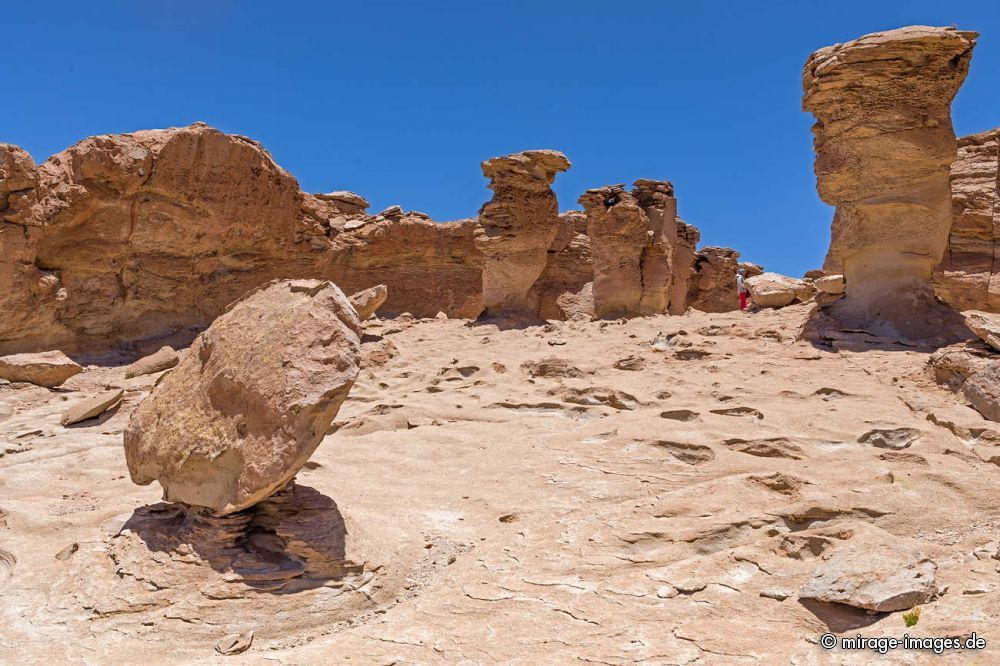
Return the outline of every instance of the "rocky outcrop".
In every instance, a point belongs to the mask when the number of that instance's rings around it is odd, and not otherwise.
[[[476,316],[482,308],[481,282],[482,258],[474,244],[475,220],[438,225],[422,214],[388,210],[378,217],[365,214],[367,200],[351,192],[307,195],[257,142],[197,124],[188,127],[92,137],[36,166],[22,149],[0,144],[0,311],[0,353],[58,347],[71,351],[173,336],[186,343],[243,293],[274,278],[330,278],[350,292],[385,283],[391,292],[383,310],[431,317],[440,310],[457,317]]]
[[[489,186],[494,193],[493,199],[481,207],[475,239],[476,248],[483,254],[482,275],[483,306],[486,315],[498,315],[504,312],[527,313],[534,309],[529,299],[529,291],[545,270],[548,249],[552,246],[559,228],[558,204],[551,186],[557,173],[567,170],[571,165],[564,154],[552,150],[532,150],[506,156],[493,158],[482,163],[483,175],[491,180]]]
[[[989,420],[1000,422],[1000,362],[993,360],[986,364],[984,368],[980,370],[967,379],[962,386],[963,394],[973,407]]]
[[[221,515],[241,510],[265,498],[291,480],[319,444],[359,373],[361,324],[352,305],[336,285],[324,280],[273,281],[248,294],[200,335],[179,363],[134,411],[124,434],[126,460],[133,481],[142,486],[158,480],[168,501],[206,507]]]
[[[642,258],[647,241],[648,218],[634,197],[621,185],[612,185],[588,190],[578,199],[586,212],[594,270],[594,315],[598,318],[630,317],[639,315],[643,292]]]
[[[739,261],[740,253],[733,249],[714,246],[709,246],[695,253],[694,273],[689,285],[688,302],[689,306],[704,312],[727,312],[739,309],[739,300],[736,288],[736,274],[739,268],[745,268],[747,278],[762,274],[763,269],[755,264]]]
[[[1000,199],[1000,128],[958,139],[958,156],[951,169],[952,221],[948,244],[943,258],[934,275],[934,285],[937,295],[955,309],[962,310],[974,309],[1000,313]]]
[[[817,184],[820,198],[837,207],[833,222],[831,245],[823,270],[845,276],[846,296],[828,307],[832,317],[851,328],[866,328],[880,335],[925,338],[937,337],[949,321],[947,311],[938,305],[930,286],[931,273],[944,254],[951,222],[950,168],[956,157],[956,143],[950,116],[950,104],[967,73],[977,34],[946,28],[916,26],[867,35],[850,42],[820,49],[808,58],[803,77],[803,107],[817,118],[813,127]]]
[[[678,219],[673,187],[671,182],[639,179],[630,193],[623,185],[612,185],[588,190],[578,200],[585,208],[594,266],[594,290],[595,314],[598,318],[641,316],[671,312],[680,313],[686,310],[689,284],[694,267],[695,247],[699,237],[698,230]]]
[[[0,357],[0,378],[12,382],[26,382],[51,388],[60,385],[73,376],[83,371],[82,367],[59,350],[46,352],[17,354]]]
[[[532,287],[529,299],[535,306],[538,316],[543,319],[567,320],[577,318],[591,319],[594,313],[593,290],[593,268],[589,237],[586,232],[587,218],[582,211],[570,211],[560,214],[557,234],[549,249],[546,264],[542,274]]]

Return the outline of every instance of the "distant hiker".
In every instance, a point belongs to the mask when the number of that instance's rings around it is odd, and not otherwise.
[[[739,297],[739,306],[741,311],[746,311],[749,292],[745,284],[745,278],[746,272],[744,268],[739,268],[736,275],[736,284]]]

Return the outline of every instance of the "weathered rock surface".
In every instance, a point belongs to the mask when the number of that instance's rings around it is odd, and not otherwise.
[[[180,363],[134,411],[124,435],[126,459],[133,482],[143,485],[159,480],[166,500],[209,508],[223,515],[251,506],[287,483],[302,467],[322,439],[359,373],[360,347],[360,323],[353,307],[337,286],[323,280],[273,281],[246,295],[197,338]]]
[[[667,181],[639,179],[630,193],[623,185],[611,185],[589,190],[578,199],[585,209],[594,267],[594,287],[595,317],[602,318],[644,316],[669,312],[677,314],[686,311],[691,278],[694,270],[695,246],[699,238],[698,230],[678,219],[676,201],[672,184]]]
[[[995,350],[1000,351],[1000,315],[993,314],[985,312],[971,311],[962,312],[966,326],[988,345]]]
[[[871,536],[856,536],[847,544],[837,549],[829,560],[819,566],[801,590],[798,596],[830,603],[839,603],[870,611],[887,612],[906,610],[935,598],[940,593],[935,583],[936,564],[909,545],[886,534],[885,538],[877,539]]]
[[[0,378],[13,382],[27,382],[51,388],[60,385],[73,376],[83,371],[82,367],[59,350],[45,352],[17,354],[0,357]]]
[[[548,248],[552,246],[559,228],[558,203],[551,186],[557,173],[567,170],[572,166],[564,154],[551,150],[531,150],[506,156],[493,158],[482,163],[483,175],[488,178],[495,196],[481,208],[475,239],[476,248],[483,254],[482,275],[483,306],[486,314],[497,315],[505,311],[527,313],[533,309],[528,296],[530,289],[542,274],[546,265]]]
[[[116,343],[175,337],[184,345],[243,293],[274,278],[329,278],[350,293],[385,283],[390,289],[384,310],[430,316],[444,310],[449,316],[474,317],[482,310],[482,257],[474,245],[475,220],[438,224],[415,212],[379,218],[364,214],[368,202],[351,192],[307,195],[257,142],[197,123],[189,127],[90,137],[36,167],[22,149],[0,144],[0,311],[0,353],[59,347],[67,351],[105,348]]]
[[[139,359],[132,363],[126,368],[125,377],[130,378],[163,371],[176,366],[179,361],[179,355],[174,349],[168,346],[163,346],[157,352]]]
[[[804,302],[812,296],[815,290],[811,285],[801,280],[771,272],[767,272],[760,275],[749,277],[745,283],[751,295],[754,304],[761,307],[775,308],[787,306],[797,301]]]
[[[965,382],[969,378],[985,368],[991,363],[990,355],[986,350],[963,344],[959,344],[940,349],[932,354],[928,360],[928,366],[934,379],[939,383],[947,386],[953,390],[958,390]]]
[[[386,285],[381,284],[351,295],[349,299],[352,305],[356,310],[359,320],[363,322],[372,316],[379,307],[386,301],[388,294]]]
[[[825,275],[814,278],[813,283],[817,290],[824,294],[837,295],[843,294],[845,290],[845,284],[843,275]]]
[[[851,328],[867,328],[880,335],[914,338],[949,337],[941,330],[956,323],[937,302],[930,285],[931,273],[944,254],[951,222],[950,168],[956,157],[956,143],[950,116],[950,104],[966,75],[977,34],[949,28],[914,26],[869,35],[817,51],[807,60],[803,78],[803,107],[817,118],[813,127],[818,195],[836,208],[825,272],[845,275],[846,297],[829,306],[831,315]]]
[[[962,387],[963,393],[975,409],[987,419],[1000,422],[1000,362],[992,361],[965,381]]]
[[[958,139],[958,156],[951,169],[952,221],[947,247],[944,256],[933,277],[935,290],[940,298],[958,310],[983,310],[991,312],[1000,311],[1000,204],[1000,128]]]
[[[124,393],[123,389],[118,388],[109,390],[76,402],[69,407],[63,414],[60,420],[61,425],[66,426],[97,417],[118,404],[121,400]]]
[[[592,291],[593,269],[589,238],[586,232],[586,215],[580,211],[571,211],[560,214],[557,234],[548,251],[547,261],[542,274],[532,287],[528,300],[534,303],[540,318],[561,320],[593,317],[594,308]]]
[[[733,249],[714,246],[701,248],[695,255],[694,274],[689,285],[688,304],[697,310],[716,313],[737,310],[739,306],[739,300],[736,288],[736,273],[739,268],[745,268],[747,278],[762,274],[763,269],[755,264],[739,261],[740,253]]]

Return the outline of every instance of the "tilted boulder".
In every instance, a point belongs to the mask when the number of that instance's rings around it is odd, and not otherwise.
[[[361,324],[352,305],[337,286],[324,280],[272,281],[243,297],[201,334],[176,366],[134,411],[124,434],[125,455],[132,480],[140,486],[159,480],[166,500],[209,508],[223,515],[251,506],[283,486],[300,470],[322,439],[359,373]]]
[[[962,387],[963,393],[973,407],[989,420],[1000,422],[1000,362],[992,361],[965,381]]]
[[[915,26],[867,35],[850,42],[820,49],[809,57],[803,74],[803,107],[818,120],[813,127],[817,186],[821,199],[836,206],[830,248],[824,267],[825,272],[845,275],[846,296],[829,306],[830,314],[844,326],[868,329],[880,335],[918,339],[938,336],[948,321],[947,311],[937,303],[930,285],[931,272],[943,256],[951,223],[950,168],[956,157],[956,141],[950,117],[950,105],[968,71],[976,34],[949,28]]]
[[[935,291],[939,297],[957,310],[979,310],[1000,313],[1000,180],[1000,127],[986,132],[960,138],[958,142],[958,156],[951,169],[952,221],[946,252],[934,275]]]
[[[976,311],[967,311],[962,313],[966,326],[978,336],[984,342],[996,351],[1000,351],[1000,315]]]
[[[760,275],[747,278],[745,283],[755,305],[770,308],[780,308],[796,302],[806,302],[815,292],[815,288],[804,281],[771,272],[767,272]]]
[[[82,367],[59,350],[45,352],[17,354],[0,357],[0,379],[5,379],[12,382],[26,382],[50,388],[59,386],[71,377],[83,371]]]
[[[177,352],[172,348],[168,346],[163,346],[157,352],[141,358],[137,360],[128,366],[125,371],[125,378],[131,378],[163,371],[176,366],[180,358]]]
[[[482,273],[483,306],[486,314],[497,315],[503,312],[529,312],[533,309],[528,296],[530,289],[542,274],[546,264],[548,250],[555,238],[559,225],[557,199],[551,187],[557,173],[569,169],[571,164],[564,154],[553,150],[530,150],[506,156],[493,158],[482,163],[483,175],[491,180],[489,186],[494,193],[492,200],[483,205],[479,214],[479,225],[475,238],[476,247],[483,254]]]
[[[360,321],[364,321],[371,317],[380,306],[386,301],[388,294],[386,285],[381,284],[356,293],[350,296],[349,300],[356,311]]]

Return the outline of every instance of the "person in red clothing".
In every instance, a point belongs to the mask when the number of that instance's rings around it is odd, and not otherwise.
[[[745,284],[745,274],[746,272],[744,268],[739,268],[736,277],[736,282],[739,299],[739,306],[741,311],[746,311],[749,292]]]

